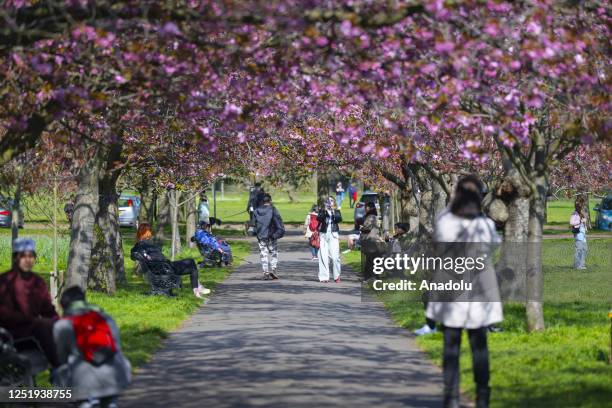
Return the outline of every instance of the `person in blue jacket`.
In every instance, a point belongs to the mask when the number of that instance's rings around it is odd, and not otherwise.
[[[210,224],[202,220],[199,224],[199,228],[196,232],[194,236],[194,241],[201,245],[202,247],[206,247],[213,251],[222,251],[218,242],[216,238],[210,231]]]

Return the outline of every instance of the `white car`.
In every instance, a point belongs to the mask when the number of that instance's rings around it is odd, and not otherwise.
[[[11,227],[12,219],[13,215],[11,209],[13,205],[11,199],[6,198],[0,195],[0,227]],[[20,207],[19,212],[19,223],[18,227],[23,229],[24,223],[24,215],[22,210]]]
[[[119,225],[123,227],[132,227],[137,229],[139,224],[138,220],[140,207],[140,198],[136,196],[127,196],[121,195],[118,201],[119,215]]]

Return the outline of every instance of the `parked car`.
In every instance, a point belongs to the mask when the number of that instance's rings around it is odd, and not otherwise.
[[[609,194],[602,199],[601,203],[595,206],[594,211],[598,214],[596,215],[595,228],[602,230],[612,231],[612,195]]]
[[[366,203],[370,202],[374,202],[378,211],[380,211],[379,194],[375,192],[369,191],[364,191],[359,201],[355,204],[354,215],[354,220],[355,230],[359,230],[359,229],[363,224],[365,216],[365,207]]]
[[[139,224],[138,220],[141,202],[139,197],[126,195],[121,195],[118,201],[119,215],[119,225],[125,227],[132,227],[137,229]]]
[[[13,215],[11,210],[13,205],[12,200],[4,197],[0,195],[0,227],[11,227],[12,217]],[[24,224],[24,215],[21,207],[18,212],[19,214],[19,220],[18,224],[19,228],[23,228]]]

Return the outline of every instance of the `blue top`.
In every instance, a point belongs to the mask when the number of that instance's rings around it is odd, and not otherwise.
[[[210,233],[202,229],[198,229],[194,236],[195,240],[202,246],[211,248],[213,250],[219,250],[219,245],[216,238]]]
[[[586,227],[584,223],[581,223],[579,226],[579,231],[576,235],[575,233],[575,240],[578,241],[586,242]]]

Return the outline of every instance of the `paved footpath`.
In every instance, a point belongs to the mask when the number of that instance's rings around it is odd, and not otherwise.
[[[280,281],[262,281],[257,255],[253,253],[217,290],[210,300],[176,332],[172,334],[149,364],[138,370],[132,386],[121,399],[121,407],[159,407],[170,408],[201,407],[281,407],[285,408],[362,407],[441,407],[441,371],[427,361],[406,331],[395,327],[379,303],[361,302],[359,282],[354,274],[345,270],[342,283],[320,284],[316,277],[318,263],[310,261],[304,239],[300,237],[287,237],[280,241]]]

